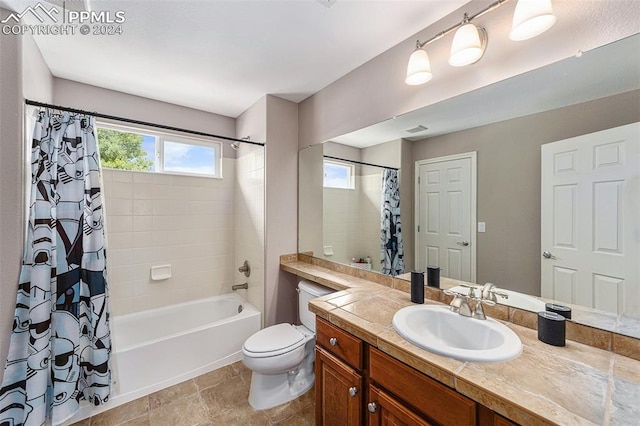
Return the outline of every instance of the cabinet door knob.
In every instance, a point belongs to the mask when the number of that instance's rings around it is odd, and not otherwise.
[[[375,402],[371,402],[367,404],[367,408],[370,413],[375,413],[377,410],[377,405]]]
[[[335,337],[333,337],[329,339],[329,342],[331,346],[336,346],[337,344],[337,338]]]
[[[357,394],[357,388],[355,387],[351,387],[350,386],[349,391],[350,396],[355,397]]]

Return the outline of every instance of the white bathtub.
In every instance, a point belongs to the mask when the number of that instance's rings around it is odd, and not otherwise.
[[[210,298],[112,318],[111,325],[113,348],[113,369],[114,385],[109,402],[101,407],[84,406],[72,420],[74,422],[232,363],[241,360],[241,347],[245,340],[260,329],[260,312],[237,294],[233,293]]]

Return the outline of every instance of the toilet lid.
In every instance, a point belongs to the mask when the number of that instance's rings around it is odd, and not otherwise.
[[[253,353],[268,353],[277,351],[280,352],[287,352],[287,350],[292,350],[304,343],[304,335],[291,325],[292,324],[284,323],[268,327],[257,332],[247,339],[244,344],[245,351]]]

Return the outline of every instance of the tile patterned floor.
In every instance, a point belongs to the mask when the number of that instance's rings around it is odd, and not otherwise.
[[[248,403],[247,399],[249,391],[251,372],[240,361],[233,364],[184,382],[133,401],[74,424],[74,426],[210,426],[219,425],[310,426],[315,424],[314,418],[315,408],[313,390],[290,402],[268,410],[256,411]]]

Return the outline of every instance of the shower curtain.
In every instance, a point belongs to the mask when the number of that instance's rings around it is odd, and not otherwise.
[[[381,224],[381,273],[394,276],[404,273],[404,262],[403,258],[404,252],[401,228],[400,207],[400,196],[397,170],[385,169],[382,176],[382,201]]]
[[[2,383],[0,387],[0,424],[17,425],[59,424],[77,413],[80,400],[87,400],[96,405],[103,404],[109,397],[111,378],[109,360],[111,351],[106,274],[106,261],[98,152],[94,130],[94,117],[77,114],[55,114],[48,110],[42,110],[36,123],[32,141],[30,206],[22,268],[19,280],[13,329]]]

